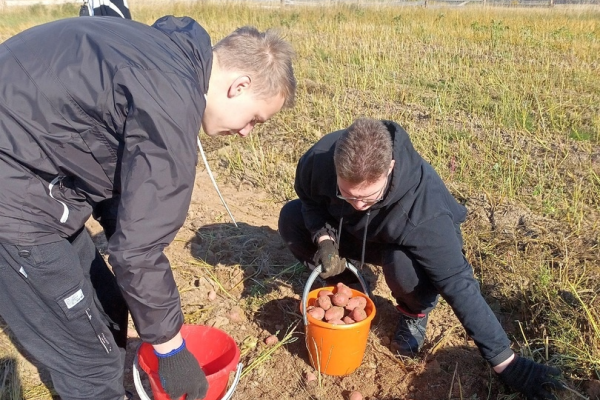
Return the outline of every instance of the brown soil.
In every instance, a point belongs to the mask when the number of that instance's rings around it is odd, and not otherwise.
[[[258,345],[240,360],[247,366],[265,349],[264,338],[276,333],[280,341],[291,328],[296,327],[293,336],[299,338],[294,342],[283,346],[242,379],[236,390],[234,399],[346,399],[352,391],[359,390],[366,399],[441,399],[450,398],[471,397],[486,398],[489,390],[497,394],[505,391],[498,381],[490,378],[492,372],[481,357],[447,304],[442,304],[433,311],[423,358],[416,360],[399,360],[387,348],[397,320],[397,314],[379,267],[366,266],[362,275],[371,283],[377,310],[361,367],[347,377],[322,376],[319,384],[318,372],[311,366],[305,344],[303,327],[299,310],[300,300],[309,272],[297,268],[295,274],[276,275],[296,262],[282,242],[277,232],[277,220],[281,204],[274,204],[266,195],[249,188],[236,189],[226,185],[219,186],[238,224],[235,228],[204,171],[199,171],[196,188],[186,223],[168,250],[179,284],[184,310],[190,322],[216,326],[231,335],[241,347],[248,337],[256,337]],[[209,268],[226,291],[221,291],[202,267]],[[218,291],[218,298],[212,302],[207,298],[211,290]],[[318,279],[312,288],[326,285]],[[242,318],[236,317],[240,309],[244,312]],[[318,378],[311,381],[311,373]]]
[[[421,356],[416,360],[396,358],[387,348],[397,319],[397,313],[379,267],[368,265],[361,272],[370,283],[377,309],[362,365],[353,373],[345,377],[320,376],[309,362],[299,310],[301,294],[309,273],[300,268],[288,268],[296,263],[283,244],[277,232],[277,219],[281,204],[274,203],[266,194],[249,187],[221,184],[220,188],[237,221],[238,227],[233,225],[204,170],[199,168],[195,190],[186,223],[167,250],[179,286],[186,322],[214,326],[227,332],[246,353],[240,360],[247,368],[267,347],[263,340],[274,333],[281,341],[286,333],[295,328],[292,335],[296,340],[281,347],[241,379],[232,399],[348,399],[352,391],[360,391],[367,400],[505,399],[517,398],[495,378],[492,370],[482,358],[448,305],[444,301],[431,313],[427,341]],[[465,224],[466,240],[470,230],[489,230],[492,222],[495,230],[520,230],[532,218],[523,210],[513,207],[495,206],[492,213],[484,198],[468,199],[470,211],[469,221]],[[514,316],[507,314],[492,286],[494,277],[489,275],[483,289],[499,319],[510,332]],[[2,347],[21,361],[20,379],[29,385],[44,377],[35,367],[15,352],[10,352],[11,343],[5,340]],[[132,336],[129,341],[126,374],[126,387],[135,393],[130,366],[140,340]],[[97,224],[90,220],[88,227],[100,248],[105,249],[106,242]],[[598,397],[598,383],[590,380],[588,395]],[[563,392],[560,399],[580,398],[570,392]],[[211,301],[208,294],[217,291],[217,298]],[[317,280],[312,288],[323,286],[324,282]],[[28,398],[49,399],[49,394]],[[475,249],[471,249],[472,255],[479,257]],[[257,347],[247,346],[255,340]],[[6,338],[7,330],[0,338]]]

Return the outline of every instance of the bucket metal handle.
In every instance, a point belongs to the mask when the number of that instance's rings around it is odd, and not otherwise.
[[[141,400],[152,400],[145,391],[142,384],[139,369],[138,353],[137,350],[134,359],[132,373],[136,390]],[[221,399],[222,400],[228,400],[232,397],[236,387],[239,382],[241,375],[243,364],[239,363],[236,368],[236,374],[231,386],[229,389]]]
[[[308,279],[306,283],[303,291],[302,302],[302,314],[305,327],[308,325],[308,319],[306,313],[308,299],[308,295],[313,284],[317,277],[322,271],[322,265],[319,264],[312,272]],[[358,279],[367,297],[372,297],[372,294],[366,282],[362,276],[354,265],[347,261],[346,262],[346,268],[354,273]]]

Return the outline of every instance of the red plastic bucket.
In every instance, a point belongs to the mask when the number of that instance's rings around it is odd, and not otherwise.
[[[226,392],[230,373],[235,370],[240,358],[240,351],[234,340],[224,332],[216,328],[199,325],[182,325],[181,333],[186,342],[187,349],[195,356],[207,377],[209,388],[205,400],[220,400]],[[147,343],[142,343],[138,350],[138,362],[143,371],[148,375],[150,382],[154,400],[172,400],[164,391],[161,385],[158,370],[158,360],[151,345]],[[185,399],[182,395],[181,400]]]

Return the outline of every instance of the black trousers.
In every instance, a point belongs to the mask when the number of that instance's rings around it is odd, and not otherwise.
[[[119,17],[127,19],[132,19],[128,6],[124,0],[84,0],[84,4],[81,6],[79,16],[110,16]]]
[[[416,316],[428,313],[435,307],[439,296],[438,292],[431,282],[423,269],[413,257],[400,246],[395,244],[367,242],[365,248],[365,262],[371,264],[378,265],[382,267],[386,282],[401,312],[411,316]],[[306,265],[312,264],[317,247],[312,241],[310,232],[306,229],[301,211],[301,200],[293,200],[284,205],[280,213],[278,225],[279,233],[294,256]],[[362,240],[342,231],[340,238],[339,251],[341,257],[360,260],[363,245]],[[334,221],[331,226],[338,226]]]
[[[15,337],[28,353],[49,370],[54,388],[63,400],[122,400],[125,393],[123,385],[123,364],[127,325],[127,308],[112,273],[97,250],[87,231],[84,229],[70,240],[35,246],[19,246],[0,244],[0,314],[7,323]]]

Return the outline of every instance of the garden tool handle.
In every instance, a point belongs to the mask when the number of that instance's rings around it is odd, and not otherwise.
[[[312,272],[307,281],[304,288],[302,298],[302,314],[305,327],[308,325],[308,319],[306,313],[307,305],[307,301],[308,295],[313,284],[317,277],[322,271],[322,265],[318,264]],[[346,268],[354,273],[358,279],[367,297],[372,297],[372,294],[366,282],[355,266],[350,263],[351,262],[346,261]]]
[[[132,373],[136,390],[141,400],[152,400],[145,391],[142,384],[139,369],[138,352],[137,354],[137,350],[134,359]],[[221,399],[222,400],[228,400],[232,397],[236,387],[239,382],[241,375],[243,364],[239,363],[236,369],[236,374],[234,379],[229,389]]]

